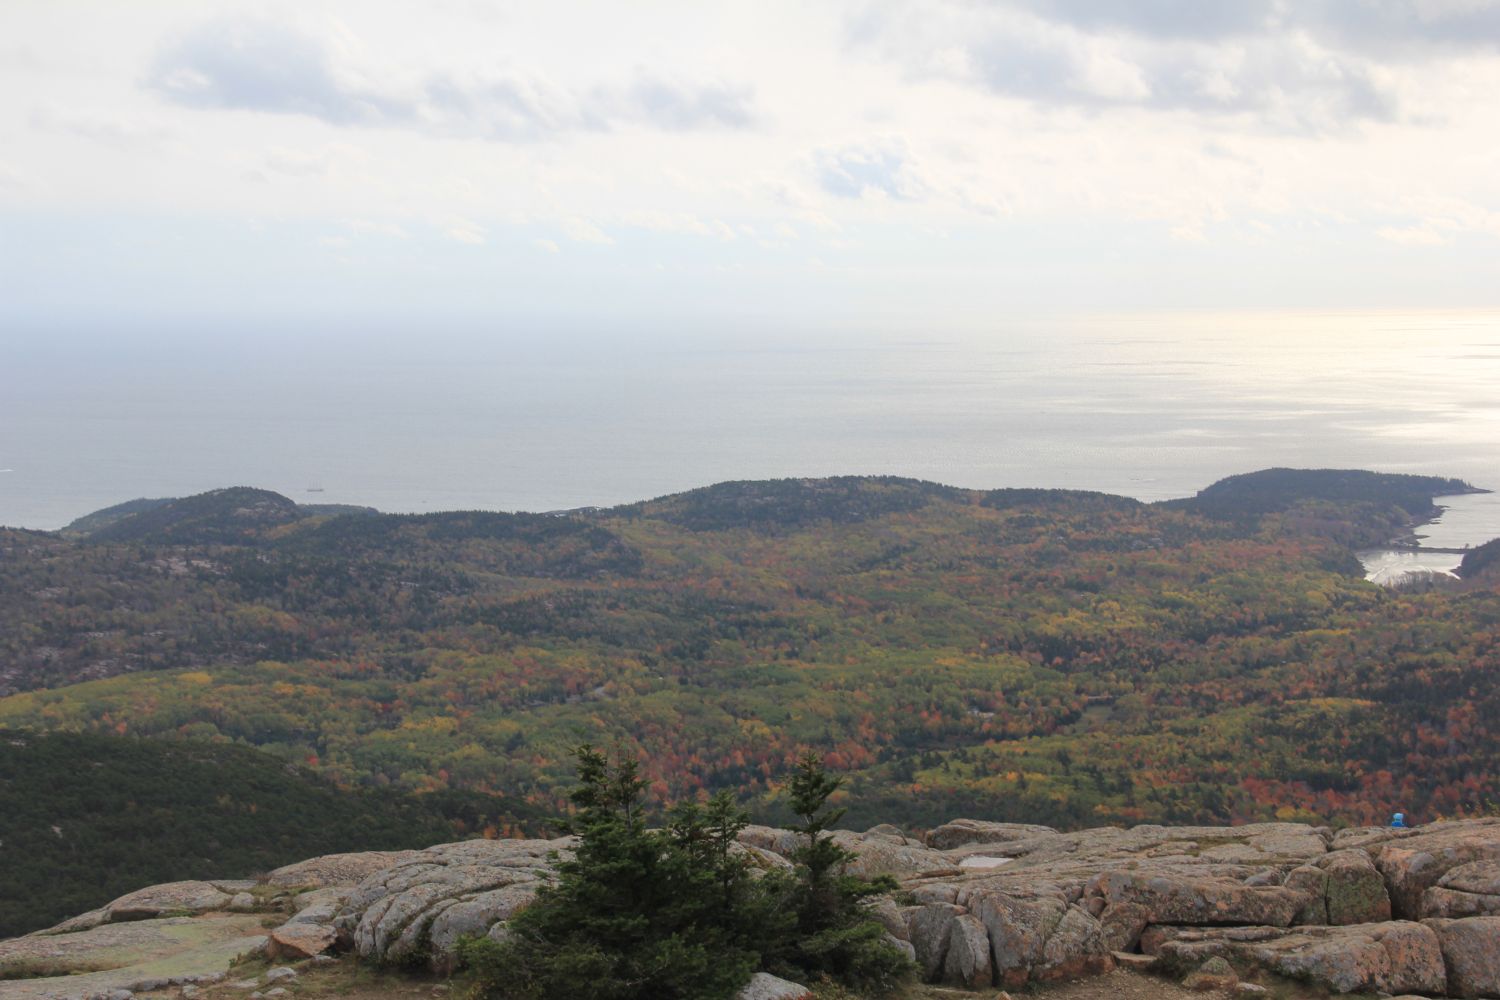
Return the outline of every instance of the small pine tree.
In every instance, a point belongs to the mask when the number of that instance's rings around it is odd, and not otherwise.
[[[714,1000],[732,996],[762,964],[795,978],[828,977],[871,992],[887,992],[908,976],[911,966],[859,904],[868,897],[896,889],[892,879],[863,880],[844,872],[853,855],[836,844],[826,831],[844,812],[825,808],[827,798],[840,786],[815,757],[804,758],[791,782],[791,800],[801,822],[792,828],[809,839],[793,854],[797,873],[771,872],[755,877],[737,838],[749,820],[728,793],[673,808],[665,830],[648,830],[640,803],[644,786],[634,759],[610,760],[588,745],[576,749],[580,784],[570,797],[578,810],[566,826],[579,839],[572,858],[557,862],[558,880],[509,923],[504,940],[472,939],[461,945],[461,957],[476,970],[476,994],[487,1000]]]
[[[800,868],[790,892],[791,909],[796,915],[795,933],[774,956],[788,972],[812,973],[874,992],[889,992],[911,976],[913,969],[906,957],[886,940],[885,927],[869,916],[862,903],[872,897],[896,891],[900,886],[889,876],[867,879],[849,875],[845,869],[857,856],[837,844],[828,831],[844,815],[845,809],[827,807],[828,800],[843,781],[827,773],[818,757],[808,754],[801,759],[788,787],[791,806],[799,821],[790,828],[808,839],[791,856]]]
[[[746,862],[730,848],[746,821],[727,797],[677,809],[667,830],[655,831],[646,828],[640,800],[644,788],[634,759],[611,762],[587,744],[576,751],[580,784],[571,797],[578,810],[567,826],[579,839],[573,858],[558,862],[558,881],[511,921],[505,941],[476,940],[465,944],[462,957],[477,970],[480,995],[499,1000],[646,1000],[713,1000],[732,996],[756,970],[761,956],[749,937],[754,925],[746,919],[753,893]]]

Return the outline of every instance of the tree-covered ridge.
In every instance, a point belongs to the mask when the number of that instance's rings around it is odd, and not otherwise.
[[[240,878],[317,854],[356,850],[419,848],[480,833],[516,806],[462,793],[420,798],[394,791],[340,789],[310,770],[244,746],[184,740],[148,740],[90,733],[41,733],[11,730],[0,736],[0,939],[46,926],[148,884],[191,878]]]
[[[433,791],[463,789],[516,796],[539,811],[562,808],[572,745],[618,746],[649,761],[650,794],[660,802],[742,787],[753,812],[775,819],[788,768],[809,749],[849,776],[861,822],[934,823],[962,813],[1074,826],[1114,821],[1220,821],[1294,814],[1355,823],[1399,809],[1420,815],[1481,810],[1500,798],[1500,704],[1493,703],[1500,602],[1492,586],[1425,595],[1394,594],[1364,582],[1352,553],[1299,506],[1247,519],[1210,518],[1189,509],[1065,491],[964,491],[896,479],[729,484],[718,516],[705,496],[565,516],[461,514],[297,520],[244,545],[74,544],[31,532],[0,536],[0,683],[19,693],[0,700],[0,724],[245,741],[317,766],[343,783]],[[1369,531],[1367,502],[1318,501],[1332,525]]]
[[[1484,491],[1456,478],[1327,469],[1312,470],[1277,468],[1228,477],[1207,487],[1193,497],[1166,502],[1165,506],[1192,511],[1214,519],[1237,522],[1242,529],[1252,527],[1265,515],[1280,514],[1283,529],[1326,538],[1354,547],[1378,546],[1409,534],[1412,525],[1436,517],[1440,512],[1433,498]]]
[[[97,511],[71,522],[58,533],[66,538],[105,543],[136,543],[186,545],[247,545],[273,537],[275,528],[309,519],[348,515],[369,516],[377,513],[373,508],[334,504],[301,505],[273,491],[244,487],[230,487],[183,498],[136,499]]]
[[[85,538],[133,515],[158,508],[174,502],[177,498],[137,498],[95,511],[76,519],[58,531],[64,538],[75,539]]]
[[[1493,539],[1465,553],[1456,572],[1459,577],[1469,580],[1495,579],[1500,573],[1500,539]]]
[[[970,492],[925,481],[896,477],[844,477],[727,482],[603,512],[613,516],[637,516],[669,522],[697,532],[746,528],[762,532],[781,533],[823,523],[853,523],[892,513],[918,510],[934,499],[957,500]]]

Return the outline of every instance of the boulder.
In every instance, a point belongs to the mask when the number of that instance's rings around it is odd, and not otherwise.
[[[934,903],[907,909],[906,918],[908,938],[914,949],[917,965],[924,980],[932,980],[943,969],[953,925],[957,917],[967,912],[964,908],[953,904]]]
[[[1115,965],[1105,941],[1098,921],[1080,907],[1074,906],[1067,910],[1045,942],[1041,962],[1031,969],[1031,979],[1042,982],[1074,979],[1082,976],[1097,975],[1112,971]]]
[[[901,941],[909,941],[906,921],[901,909],[890,897],[881,897],[866,906],[868,915],[879,922],[892,937]]]
[[[267,958],[295,961],[307,959],[326,952],[335,944],[337,936],[335,930],[327,924],[293,920],[271,931],[266,947]]]
[[[1437,934],[1424,925],[1406,921],[1340,927],[1179,929],[1158,945],[1158,958],[1166,967],[1188,972],[1210,958],[1219,957],[1240,965],[1253,965],[1274,974],[1310,982],[1333,992],[1442,993],[1446,984],[1444,959]]]
[[[1392,915],[1391,901],[1383,878],[1366,851],[1344,850],[1327,854],[1316,862],[1317,867],[1326,872],[1325,897],[1328,924],[1347,925],[1388,921]]]
[[[1254,925],[1289,926],[1309,901],[1307,894],[1282,886],[1251,886],[1221,878],[1198,878],[1190,874],[1153,874],[1130,871],[1111,871],[1100,875],[1090,890],[1103,896],[1111,907],[1131,903],[1144,908],[1151,923],[1185,925]]]
[[[1111,951],[1131,952],[1137,947],[1142,933],[1151,922],[1151,913],[1144,905],[1131,902],[1124,902],[1114,905],[1106,905],[1099,916],[1105,946]]]
[[[1030,980],[1032,968],[1044,963],[1047,942],[1062,921],[1068,907],[1064,900],[1054,897],[1024,898],[1000,892],[981,892],[967,898],[973,913],[986,928],[991,943],[996,983],[1006,988],[1018,988]]]
[[[1294,925],[1325,925],[1329,923],[1327,896],[1329,874],[1325,870],[1315,865],[1301,865],[1288,873],[1283,883],[1284,887],[1304,894],[1305,903],[1292,920]]]
[[[1422,899],[1421,910],[1423,917],[1458,918],[1473,916],[1500,915],[1500,861],[1478,861],[1458,866],[1441,877],[1436,885],[1425,892]]]
[[[1032,837],[1056,834],[1054,828],[1029,824],[991,822],[968,819],[956,819],[934,829],[928,833],[925,839],[928,846],[940,850],[947,850],[969,844],[998,844],[1017,841]]]
[[[1500,997],[1500,917],[1480,916],[1453,920],[1433,919],[1423,923],[1434,931],[1440,943],[1442,957],[1446,963],[1447,976],[1446,987],[1448,995],[1454,997]]]
[[[227,908],[232,897],[210,883],[202,881],[181,881],[151,886],[123,896],[104,906],[105,922],[152,919],[166,915],[205,912]]]
[[[812,1000],[813,993],[804,986],[759,971],[751,979],[749,983],[736,994],[735,1000]]]
[[[1207,960],[1196,970],[1184,978],[1183,985],[1188,989],[1205,992],[1232,989],[1239,983],[1239,976],[1231,965],[1224,958],[1215,956]]]
[[[341,887],[326,887],[292,896],[291,904],[294,911],[293,922],[306,922],[332,924],[350,894],[350,889]]]
[[[968,913],[956,915],[950,927],[942,974],[944,982],[972,990],[991,985],[993,981],[990,940],[984,924]]]

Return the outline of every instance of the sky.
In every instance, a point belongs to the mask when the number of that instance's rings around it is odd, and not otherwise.
[[[35,346],[82,332],[104,344],[166,331],[244,339],[288,330],[333,329],[671,332],[982,329],[999,317],[1072,311],[1476,308],[1500,306],[1500,10],[1497,0],[893,0],[540,3],[497,0],[226,2],[7,0],[0,7],[0,326]]]

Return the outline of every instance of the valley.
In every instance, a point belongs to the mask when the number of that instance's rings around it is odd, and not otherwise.
[[[1228,480],[1192,500],[1150,505],[1104,494],[1037,490],[969,491],[894,477],[728,483],[633,506],[554,515],[459,512],[415,516],[301,506],[268,491],[235,489],[141,507],[64,532],[0,531],[0,725],[13,731],[79,733],[99,741],[238,744],[349,791],[384,792],[419,803],[458,794],[481,804],[428,817],[458,835],[541,835],[566,805],[573,747],[585,740],[638,755],[658,806],[729,788],[760,822],[783,822],[782,781],[797,755],[813,749],[847,779],[840,796],[856,828],[887,822],[921,830],[962,814],[1075,829],[1103,824],[1296,821],[1339,826],[1380,823],[1399,810],[1421,819],[1486,815],[1500,799],[1499,596],[1483,559],[1451,588],[1411,594],[1365,582],[1354,549],[1398,535],[1433,512],[1432,498],[1470,488],[1449,479],[1274,470]]]

